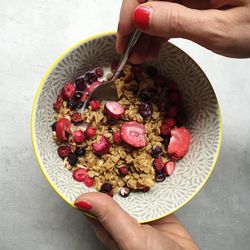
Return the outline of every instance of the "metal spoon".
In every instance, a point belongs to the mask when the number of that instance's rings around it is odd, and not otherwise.
[[[84,104],[81,110],[83,112],[88,105],[89,103],[92,99],[96,99],[99,101],[107,100],[111,101],[115,101],[118,99],[117,92],[115,87],[114,82],[118,77],[123,68],[126,63],[129,56],[132,50],[139,38],[142,32],[137,29],[132,33],[132,34],[130,39],[126,47],[125,51],[120,60],[118,64],[118,66],[116,70],[113,74],[110,80],[103,83],[94,89],[84,103]]]

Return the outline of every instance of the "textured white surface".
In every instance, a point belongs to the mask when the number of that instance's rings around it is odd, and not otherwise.
[[[6,1],[0,0],[0,77],[1,81],[0,88],[1,120],[0,127],[1,140],[0,151],[0,219],[0,249],[49,249],[102,249],[82,215],[67,205],[51,188],[43,176],[36,162],[31,145],[30,130],[30,118],[31,108],[35,92],[42,77],[52,62],[66,49],[80,40],[100,32],[116,30],[121,1],[115,0],[76,0],[72,1],[58,0],[51,1],[39,0],[35,1],[27,0],[22,1],[12,0]],[[174,42],[192,56],[205,72],[212,83],[220,102],[223,120],[223,142],[219,160],[211,177],[202,192],[177,214],[181,220],[189,230],[202,249],[248,249],[250,244],[250,202],[249,198],[250,182],[250,132],[249,128],[250,120],[249,110],[250,104],[250,60],[229,59],[218,56],[190,42],[182,40],[174,40]]]

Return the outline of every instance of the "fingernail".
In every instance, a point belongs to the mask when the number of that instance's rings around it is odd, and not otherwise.
[[[138,28],[145,29],[147,29],[149,26],[150,17],[152,10],[151,8],[143,6],[138,6],[134,11],[133,15],[133,19],[135,24]]]
[[[92,207],[91,203],[90,203],[86,201],[79,201],[75,203],[75,206],[83,210],[85,210],[89,211]]]

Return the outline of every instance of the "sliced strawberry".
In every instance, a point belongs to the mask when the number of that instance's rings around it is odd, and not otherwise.
[[[156,171],[157,172],[161,172],[164,166],[164,163],[161,157],[157,157],[154,161],[153,164]]]
[[[56,101],[53,103],[53,107],[56,112],[60,112],[59,111],[63,103],[63,99],[60,93],[57,97]]]
[[[95,181],[94,180],[92,177],[90,177],[87,175],[83,180],[82,182],[88,187],[92,187],[93,186]]]
[[[143,124],[133,121],[129,122],[124,122],[121,128],[121,136],[124,142],[134,147],[142,147],[146,146],[147,142],[146,137],[146,130]]]
[[[93,111],[95,111],[99,109],[101,104],[100,103],[98,100],[94,99],[89,102],[89,106],[91,107]]]
[[[87,138],[91,138],[95,137],[96,133],[96,128],[92,127],[93,126],[88,126],[85,132],[85,133],[87,137]]]
[[[172,158],[177,160],[182,158],[188,151],[190,143],[191,136],[189,130],[183,127],[179,127],[181,128],[176,128],[172,130],[171,131],[171,136],[169,144],[167,149],[168,153],[172,156]]]
[[[89,94],[97,87],[102,83],[99,81],[94,81],[86,90],[87,93]]]
[[[93,152],[97,155],[102,155],[108,153],[111,145],[110,141],[105,136],[101,136],[100,140],[97,143],[97,141],[92,143],[92,148]]]
[[[114,119],[119,119],[123,116],[124,112],[124,108],[118,103],[113,101],[109,101],[105,103],[105,113],[109,116]]]
[[[74,131],[73,132],[73,140],[78,144],[84,143],[82,142],[85,140],[85,136],[84,131],[80,130],[76,130]]]
[[[74,180],[79,181],[77,182],[82,182],[87,175],[87,170],[84,168],[80,168],[76,169],[73,173],[73,176]]]
[[[68,157],[68,156],[71,152],[71,148],[68,146],[59,146],[57,150],[59,157],[61,157],[63,159],[67,157]]]
[[[168,176],[172,175],[175,169],[175,162],[173,161],[169,161],[165,163],[164,166],[164,171],[167,176]]]
[[[115,143],[120,144],[124,141],[122,140],[120,131],[117,131],[113,133],[113,139]]]
[[[62,90],[62,98],[65,100],[69,100],[74,96],[76,89],[73,83],[69,82],[67,82],[64,86]]]
[[[56,126],[56,134],[57,138],[61,141],[67,141],[68,137],[69,136],[71,132],[70,129],[71,125],[69,120],[66,118],[62,118],[58,120]]]

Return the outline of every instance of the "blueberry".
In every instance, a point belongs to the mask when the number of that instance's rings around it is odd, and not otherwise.
[[[153,145],[152,151],[152,155],[153,157],[157,157],[161,155],[162,155],[163,151],[162,153],[162,148],[160,146],[156,145],[154,147]]]
[[[112,185],[109,183],[105,183],[103,184],[102,185],[100,191],[100,192],[104,193],[108,193],[112,191]]]
[[[79,102],[77,108],[77,109],[81,109],[82,108],[84,103],[83,102]]]
[[[67,159],[68,163],[72,166],[76,165],[76,164],[78,160],[78,159],[77,155],[71,153],[71,155],[70,153]]]
[[[151,116],[153,112],[153,108],[151,104],[146,102],[142,102],[139,106],[138,110],[140,115],[144,118],[147,118]]]
[[[166,177],[164,173],[162,172],[158,172],[160,173],[156,173],[155,178],[156,182],[163,182],[164,181]]]
[[[144,102],[146,102],[150,100],[150,96],[147,94],[143,92],[139,94],[139,98]]]
[[[55,122],[51,125],[52,131],[55,131],[56,130],[56,126],[57,122]]]
[[[85,81],[89,84],[91,84],[95,81],[97,81],[97,77],[94,73],[88,72],[85,74]]]
[[[81,91],[76,91],[74,95],[74,97],[77,101],[78,100],[80,99],[82,95]]]
[[[75,152],[78,157],[85,155],[86,151],[85,148],[81,147],[77,147],[76,151]]]
[[[119,192],[120,196],[124,197],[124,198],[129,196],[130,192],[130,189],[128,187],[125,187],[121,188]]]
[[[86,88],[85,80],[82,76],[81,78],[79,78],[75,81],[76,89],[80,91],[84,91]]]
[[[67,105],[69,109],[74,110],[76,109],[78,105],[76,101],[75,100],[71,100],[69,101],[68,101]]]
[[[158,72],[157,73],[157,69],[153,66],[148,66],[146,71],[149,76],[152,77],[156,76]]]

